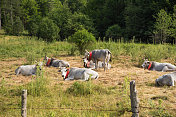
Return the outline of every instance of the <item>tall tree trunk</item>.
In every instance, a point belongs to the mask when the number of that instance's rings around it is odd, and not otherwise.
[[[1,13],[2,5],[2,0],[0,2],[0,31],[2,29],[1,26],[1,15],[2,11]]]
[[[0,9],[0,31],[2,29],[1,26],[1,6]]]
[[[11,6],[10,13],[11,23],[13,26],[13,11],[12,0],[10,0],[10,4]]]

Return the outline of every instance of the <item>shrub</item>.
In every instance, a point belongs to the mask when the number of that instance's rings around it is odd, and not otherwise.
[[[96,40],[92,33],[90,33],[85,29],[81,30],[78,30],[78,31],[74,33],[75,34],[70,37],[69,38],[69,42],[71,42],[75,43],[79,50],[80,54],[83,54],[84,50],[88,48],[88,46],[92,45],[91,44],[96,42]]]
[[[39,29],[39,37],[43,38],[45,41],[52,42],[54,40],[59,38],[59,34],[58,36],[60,30],[54,22],[50,19],[46,17],[47,18],[43,18],[40,24]]]
[[[71,87],[66,90],[66,92],[67,92],[76,96],[81,95],[86,95],[91,94],[91,89],[89,85],[88,87],[88,85],[83,83],[75,82]]]
[[[152,101],[149,102],[152,109],[154,109],[154,111],[151,111],[148,113],[154,117],[172,117],[172,115],[168,112],[166,111],[162,104],[163,100],[161,99],[158,100],[158,105],[153,103]]]
[[[117,24],[112,26],[111,26],[107,29],[106,33],[106,37],[114,39],[118,39],[122,37],[122,31],[121,27]]]

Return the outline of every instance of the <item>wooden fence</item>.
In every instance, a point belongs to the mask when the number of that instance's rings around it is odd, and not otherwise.
[[[130,84],[130,92],[131,106],[132,117],[139,117],[139,100],[137,96],[136,85],[135,86],[135,81],[131,81]],[[23,117],[27,117],[27,90],[22,90],[22,94],[21,99],[22,99],[21,102],[22,106],[21,107],[21,116]],[[114,111],[112,110],[98,110],[101,111]],[[62,108],[65,109],[69,109],[67,108]],[[81,110],[83,109],[79,109],[77,110]],[[71,109],[73,108],[68,108]],[[96,111],[98,111],[97,109]]]

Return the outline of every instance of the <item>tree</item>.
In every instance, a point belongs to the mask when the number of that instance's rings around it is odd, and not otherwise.
[[[78,12],[76,13],[78,13],[82,12],[84,7],[86,6],[87,0],[65,0],[65,1],[68,5],[68,6],[70,9],[72,13]]]
[[[13,26],[13,35],[18,35],[16,36],[21,35],[22,31],[23,33],[24,28],[21,20],[20,21],[20,17],[17,16],[15,19]]]
[[[161,9],[159,13],[157,15],[156,20],[154,33],[155,35],[155,40],[161,43],[165,43],[166,42],[168,37],[170,33],[169,27],[170,28],[172,24],[172,20],[171,16],[167,14],[167,12],[163,9]]]
[[[60,28],[60,32],[59,34],[62,40],[63,39],[68,38],[68,35],[69,37],[72,33],[72,22],[71,17],[72,19],[72,14],[69,9],[66,3],[65,5],[63,2],[63,5],[60,1],[56,1],[56,3],[54,7],[49,14],[49,18],[53,20],[56,25]]]
[[[172,19],[172,24],[170,28],[170,36],[174,38],[175,40],[175,44],[176,42],[176,4],[174,7],[174,11]]]
[[[87,49],[90,44],[91,46],[91,44],[96,42],[96,40],[92,33],[90,33],[85,29],[81,29],[83,30],[79,30],[73,34],[73,35],[69,37],[69,42],[75,43],[80,52],[80,54],[83,54],[85,50],[86,49]]]
[[[36,17],[39,17],[40,15],[38,11],[38,5],[36,1],[37,0],[22,0],[21,4],[22,10],[22,15],[23,13],[22,17],[24,25],[24,28],[28,30],[30,29],[31,23],[32,25],[34,20],[35,21]],[[39,19],[38,21],[40,21]]]
[[[21,20],[22,13],[21,10],[21,4],[20,0],[14,0],[16,1],[8,0],[4,0],[0,2],[3,2],[3,8],[2,6],[3,12],[3,21],[4,25],[3,26],[6,33],[7,34],[13,35],[17,35],[21,33],[22,32],[23,28],[23,24]],[[22,30],[18,30],[21,28]],[[19,25],[16,25],[17,24]]]
[[[59,35],[58,35],[60,30],[57,26],[53,21],[53,20],[50,19],[46,17],[44,18],[43,18],[39,26],[39,30],[38,34],[39,32],[39,37],[43,38],[45,41],[52,42],[54,40],[59,39]]]
[[[1,29],[1,18],[2,14],[1,16],[2,10],[2,0],[0,2],[0,31]]]

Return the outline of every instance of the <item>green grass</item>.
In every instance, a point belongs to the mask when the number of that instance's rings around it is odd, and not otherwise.
[[[41,74],[34,77],[33,78],[32,82],[18,86],[9,85],[5,79],[1,78],[0,85],[0,117],[20,117],[21,99],[21,93],[22,89],[28,89],[28,110],[27,112],[29,117],[94,117],[104,117],[127,116],[131,116],[131,112],[127,112],[130,110],[129,89],[129,79],[127,76],[124,81],[121,85],[113,86],[105,86],[102,84],[95,84],[90,81],[86,82],[76,82],[66,89],[63,88],[65,87],[62,83],[56,84],[51,84],[48,76],[43,76],[44,70]],[[14,58],[24,58],[27,62],[23,64],[33,64],[35,60],[39,61],[46,54],[49,56],[58,57],[63,55],[66,56],[73,54],[79,55],[78,51],[74,46],[69,43],[65,41],[61,42],[61,41],[49,43],[29,37],[12,37],[0,36],[0,60],[6,60]],[[147,44],[126,43],[112,42],[113,41],[105,42],[99,41],[91,46],[89,50],[98,49],[102,49],[106,48],[110,50],[115,60],[120,56],[124,56],[129,57],[131,62],[136,62],[139,66],[143,61],[144,56],[150,60],[160,61],[163,59],[171,59],[173,63],[176,61],[176,45],[165,45],[157,44],[159,45]],[[147,114],[152,116],[165,115],[171,115],[163,112],[165,108],[162,108],[159,110],[156,109]],[[114,110],[112,111],[94,111],[96,110]],[[160,107],[161,103],[154,105]],[[154,97],[161,99],[164,97]]]
[[[46,53],[49,57],[50,56],[56,57],[62,55],[75,55],[73,54],[79,55],[79,53],[75,46],[65,41],[61,41],[49,43],[45,42],[41,40],[37,40],[36,38],[26,37],[14,38],[16,37],[10,37],[10,39],[6,39],[5,37],[2,38],[0,38],[0,58],[1,60],[10,58],[15,57],[15,58],[19,58],[23,57],[26,58],[27,62],[26,64],[30,64],[34,63],[35,60],[39,61],[39,59],[43,57]],[[98,42],[91,46],[89,50],[90,51],[94,49],[102,49],[106,48],[110,50],[112,53],[114,59],[121,55],[127,56],[131,57],[131,61],[133,62],[137,62],[139,66],[142,63],[144,58],[148,58],[149,60],[156,61],[160,61],[163,59],[171,59],[173,62],[176,61],[176,46],[174,45],[167,44],[163,45],[159,44],[158,45],[148,44],[125,43],[115,42],[111,41],[107,42],[99,41]]]

